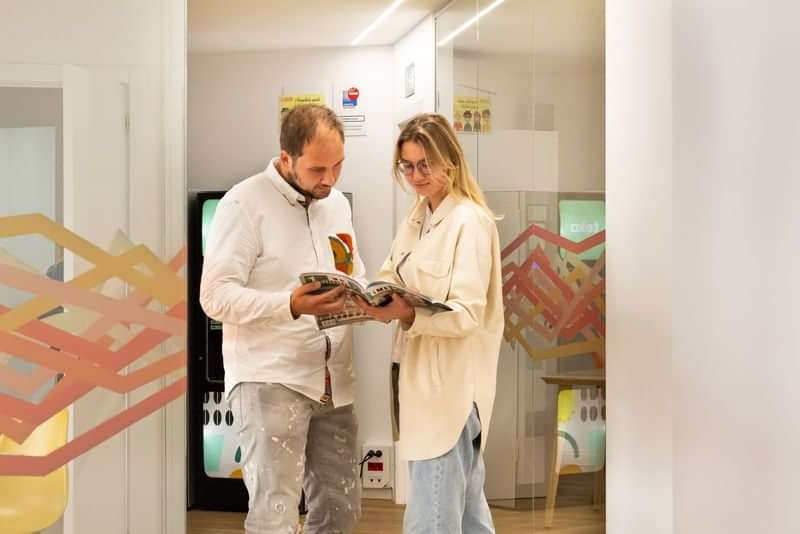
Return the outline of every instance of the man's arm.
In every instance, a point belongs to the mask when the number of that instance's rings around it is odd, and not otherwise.
[[[224,198],[218,206],[207,243],[200,292],[200,303],[207,316],[224,323],[242,325],[259,321],[281,322],[293,320],[290,304],[290,291],[268,292],[246,287],[254,264],[261,251],[261,242],[254,225],[237,201]]]

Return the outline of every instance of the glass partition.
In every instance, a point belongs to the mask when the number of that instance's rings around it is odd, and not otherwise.
[[[438,15],[436,22],[437,59],[436,80],[438,111],[452,120],[470,165],[497,216],[502,246],[506,327],[500,361],[496,402],[486,453],[487,475],[486,492],[495,516],[510,515],[533,530],[604,533],[605,414],[605,315],[604,8],[604,0],[492,0],[458,0]]]
[[[184,395],[186,388],[184,245],[184,146],[185,2],[172,0],[88,2],[65,0],[44,6],[29,2],[4,3],[0,20],[0,510],[0,532],[180,534],[185,531],[185,490]]]

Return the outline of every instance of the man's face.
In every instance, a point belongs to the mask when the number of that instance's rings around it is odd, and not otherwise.
[[[323,199],[327,197],[338,180],[344,159],[344,145],[338,132],[320,124],[314,137],[305,145],[302,156],[292,158],[286,152],[282,151],[281,158],[287,170],[287,178],[294,183],[303,191],[310,193],[313,199]]]

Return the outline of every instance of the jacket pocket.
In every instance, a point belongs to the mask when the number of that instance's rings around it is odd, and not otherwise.
[[[419,290],[426,295],[437,300],[445,301],[449,293],[450,277],[450,264],[444,261],[423,259],[417,264],[419,283]]]
[[[432,351],[430,361],[430,370],[432,387],[437,390],[441,388],[441,377],[440,346],[440,342],[438,338],[432,338]]]

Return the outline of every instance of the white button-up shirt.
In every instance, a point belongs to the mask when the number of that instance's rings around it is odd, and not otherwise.
[[[299,283],[298,274],[308,271],[352,270],[351,276],[363,280],[365,269],[357,250],[349,201],[335,188],[326,199],[312,201],[307,208],[302,205],[304,198],[279,175],[273,159],[266,170],[239,183],[224,196],[217,207],[206,247],[199,302],[207,315],[223,324],[223,357],[227,395],[239,382],[259,382],[280,383],[317,401],[325,392],[326,336],[331,342],[331,356],[327,363],[331,374],[332,401],[335,406],[350,404],[354,401],[355,378],[352,363],[352,335],[350,327],[340,327],[319,331],[314,317],[305,315],[293,320],[290,309],[290,293]]]

